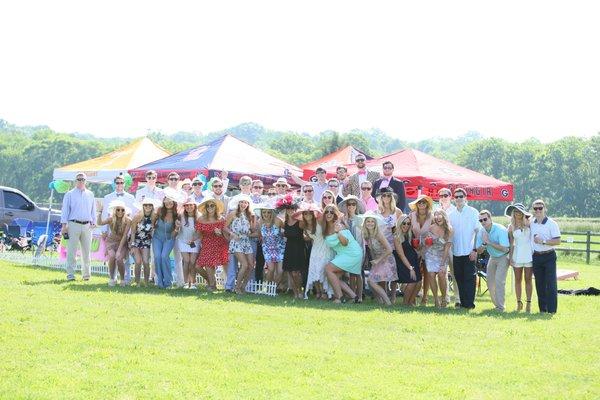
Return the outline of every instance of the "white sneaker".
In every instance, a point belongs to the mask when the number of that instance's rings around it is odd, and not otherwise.
[[[114,287],[116,283],[115,280],[111,279],[109,279],[108,286],[113,287]]]

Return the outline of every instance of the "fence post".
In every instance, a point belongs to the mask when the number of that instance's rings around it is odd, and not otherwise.
[[[591,247],[591,231],[588,230],[586,233],[586,262],[589,266],[590,263]]]

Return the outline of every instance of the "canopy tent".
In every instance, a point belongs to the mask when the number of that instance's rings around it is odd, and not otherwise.
[[[145,137],[134,141],[123,147],[107,154],[96,158],[61,167],[54,170],[53,175],[53,180],[74,180],[77,172],[84,172],[87,176],[88,181],[96,183],[112,183],[115,177],[121,173],[127,173],[128,170],[161,158],[167,157],[169,153],[155,144],[149,139]]]
[[[315,175],[315,172],[318,167],[322,167],[326,169],[330,167],[335,167],[334,169],[341,165],[352,164],[355,162],[355,157],[359,154],[363,154],[367,160],[371,160],[372,158],[361,151],[350,145],[325,156],[315,161],[302,165],[301,167],[303,171],[303,179],[307,180],[311,177]]]
[[[407,197],[416,197],[419,191],[436,199],[438,190],[445,187],[450,188],[462,187],[466,189],[469,200],[482,200],[511,201],[513,197],[513,185],[457,165],[445,160],[439,159],[414,149],[404,149],[379,158],[367,161],[367,168],[382,172],[382,162],[391,161],[395,166],[394,176],[404,181]],[[354,164],[347,165],[349,174],[355,173],[357,169]],[[335,167],[327,168],[327,173],[335,173]]]
[[[278,159],[230,135],[225,135],[209,143],[192,148],[133,169],[129,171],[135,184],[144,181],[146,170],[157,170],[159,182],[165,182],[168,174],[173,171],[178,173],[182,179],[187,178],[191,179],[201,173],[207,177],[214,176],[216,172],[225,170],[229,172],[229,178],[231,182],[236,183],[242,175],[247,175],[253,178],[260,178],[266,183],[273,183],[277,178],[290,174],[299,175],[303,172],[295,166]]]

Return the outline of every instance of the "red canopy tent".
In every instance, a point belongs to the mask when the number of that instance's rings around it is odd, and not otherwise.
[[[366,161],[367,168],[381,172],[383,161],[391,161],[395,166],[394,176],[404,181],[407,197],[416,197],[419,191],[436,199],[438,190],[445,187],[449,188],[462,187],[466,189],[469,200],[480,200],[513,201],[513,185],[457,165],[445,160],[439,159],[414,149],[404,149],[376,159]],[[357,167],[353,164],[347,165],[349,175],[355,173]],[[326,168],[328,173],[335,173],[335,167]]]
[[[303,171],[303,179],[307,180],[316,174],[314,173],[318,167],[323,167],[329,171],[329,167],[333,167],[333,175],[335,175],[335,168],[340,165],[353,164],[355,161],[355,157],[359,154],[365,155],[366,159],[369,160],[374,159],[354,147],[350,145],[327,155],[315,161],[306,164],[300,167]]]

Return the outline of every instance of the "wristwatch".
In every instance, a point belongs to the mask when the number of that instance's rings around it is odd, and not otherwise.
[[[546,245],[547,241],[546,243],[546,239],[543,239],[542,244],[545,245]]]

